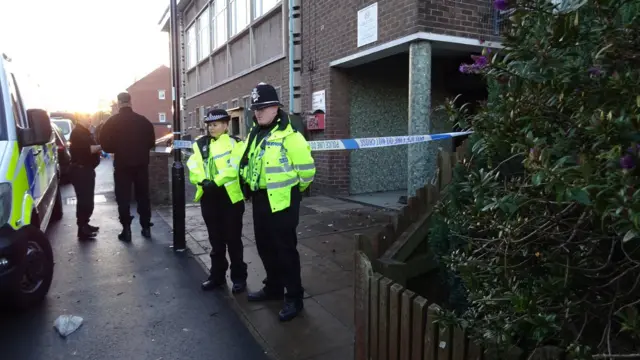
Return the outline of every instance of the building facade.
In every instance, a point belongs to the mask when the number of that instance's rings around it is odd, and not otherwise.
[[[144,77],[138,80],[125,90],[132,96],[132,107],[134,111],[146,117],[154,126],[156,139],[168,134],[171,132],[172,122],[172,100],[171,71],[169,67],[162,65]],[[112,113],[117,112],[117,104],[112,104]]]
[[[486,98],[486,87],[480,79],[458,73],[458,66],[486,47],[500,48],[501,21],[506,16],[493,8],[491,0],[239,0],[180,0],[179,7],[183,50],[183,119],[186,130],[194,134],[203,133],[201,120],[209,107],[232,109],[244,123],[236,126],[241,136],[252,116],[246,108],[251,90],[258,82],[265,81],[280,89],[281,100],[288,112],[302,117],[308,140],[319,140],[428,134],[451,131],[452,125],[435,109],[447,99],[463,93],[462,100],[471,101]],[[389,191],[404,191],[411,195],[435,173],[437,147],[451,147],[450,143],[428,143],[350,151],[314,151],[317,169],[314,189],[326,194],[351,195]],[[168,9],[160,23],[164,31],[168,31]]]

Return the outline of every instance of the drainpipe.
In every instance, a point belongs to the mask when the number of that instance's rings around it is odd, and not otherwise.
[[[292,114],[300,114],[301,110],[299,108],[300,77],[301,65],[299,57],[300,52],[299,50],[300,44],[295,44],[295,38],[300,39],[300,0],[288,0],[289,28],[289,54],[288,58],[289,62],[289,112]]]
[[[289,113],[293,115],[294,109],[294,104],[293,106],[294,96],[293,76],[294,68],[294,42],[293,9],[293,0],[287,0],[288,5],[289,25],[289,55],[288,59],[289,63]]]

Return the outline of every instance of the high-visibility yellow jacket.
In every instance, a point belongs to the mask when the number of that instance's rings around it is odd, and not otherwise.
[[[224,186],[229,197],[232,203],[236,203],[243,200],[243,195],[240,187],[238,175],[238,159],[234,159],[235,149],[242,147],[240,142],[226,134],[222,134],[218,139],[208,136],[204,136],[193,143],[193,149],[194,153],[189,158],[187,162],[187,166],[189,170],[189,181],[198,187],[194,199],[195,203],[200,200],[203,194],[203,189],[199,184],[206,180],[212,181],[219,186]]]
[[[250,137],[245,142],[241,157],[248,147],[247,164],[240,169],[240,176],[252,191],[263,190],[267,191],[272,212],[277,212],[289,208],[291,200],[291,188],[298,185],[301,191],[306,190],[314,179],[316,170],[310,147],[303,135],[293,129],[285,112],[279,110],[278,123],[265,137],[258,142]]]

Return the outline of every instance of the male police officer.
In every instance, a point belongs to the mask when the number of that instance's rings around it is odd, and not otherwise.
[[[99,165],[101,148],[96,142],[89,129],[89,119],[83,118],[78,120],[77,125],[70,134],[71,172],[71,179],[77,197],[76,212],[78,230],[77,235],[79,239],[87,239],[95,237],[98,227],[90,225],[89,222],[94,210],[95,168]]]
[[[208,133],[194,142],[193,147],[194,152],[187,161],[190,182],[198,187],[194,201],[200,201],[202,214],[206,225],[211,246],[211,266],[209,278],[202,285],[202,289],[207,291],[216,289],[226,284],[225,274],[229,265],[226,258],[226,252],[228,248],[231,271],[230,277],[233,283],[232,292],[239,293],[246,289],[247,267],[243,260],[243,249],[242,238],[243,216],[245,209],[243,194],[239,183],[237,167],[237,161],[233,159],[235,147],[241,147],[239,139],[229,136],[228,131],[230,116],[224,109],[212,109],[204,120]]]
[[[297,231],[301,194],[311,183],[315,174],[315,167],[309,145],[302,135],[293,129],[286,113],[279,108],[281,105],[274,87],[261,82],[253,90],[251,96],[251,108],[254,112],[254,126],[251,131],[239,165],[245,196],[252,198],[254,229],[257,248],[266,272],[265,286],[257,292],[249,293],[248,297],[249,301],[281,300],[286,288],[285,303],[279,315],[281,321],[292,320],[303,308],[303,288],[301,282],[300,258],[297,249]]]
[[[123,227],[122,233],[118,237],[121,241],[131,242],[131,231],[130,226],[132,218],[130,211],[131,190],[133,185],[135,195],[137,202],[137,210],[140,217],[140,223],[142,227],[142,235],[147,238],[151,237],[150,227],[152,226],[149,193],[148,167],[150,150],[155,147],[155,136],[154,127],[147,118],[134,112],[132,108],[131,96],[127,93],[121,93],[117,96],[119,112],[107,120],[100,132],[100,142],[105,153],[114,153],[114,176],[116,200],[118,204],[119,219]]]

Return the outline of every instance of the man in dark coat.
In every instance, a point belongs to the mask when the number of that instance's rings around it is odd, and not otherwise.
[[[155,146],[155,136],[154,127],[148,119],[132,110],[132,100],[129,93],[121,93],[117,96],[119,112],[107,120],[100,132],[100,142],[105,152],[114,154],[114,176],[116,200],[118,204],[119,219],[123,227],[122,233],[118,236],[120,240],[127,242],[131,241],[131,226],[132,217],[130,213],[131,190],[133,184],[137,205],[137,209],[142,230],[142,235],[147,238],[151,238],[151,212],[149,194],[149,153]]]

